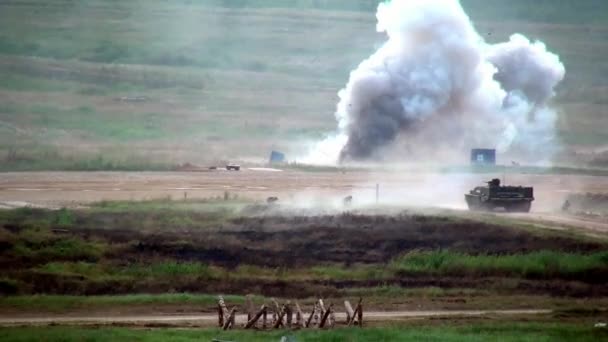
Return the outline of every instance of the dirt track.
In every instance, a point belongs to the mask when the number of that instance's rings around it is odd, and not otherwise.
[[[60,205],[72,202],[80,203],[103,200],[119,200],[160,198],[170,196],[181,198],[186,191],[190,198],[222,195],[226,191],[252,198],[262,198],[273,195],[295,195],[307,193],[323,196],[329,194],[337,196],[348,194],[374,195],[375,184],[380,184],[381,202],[400,203],[407,205],[429,202],[432,198],[440,205],[452,201],[452,206],[464,206],[462,196],[464,191],[490,178],[504,176],[488,174],[444,174],[417,172],[374,172],[370,171],[322,172],[285,171],[279,172],[245,170],[238,172],[217,171],[211,172],[25,172],[0,174],[0,202],[10,202],[19,201],[37,204]],[[573,192],[608,192],[608,177],[565,175],[545,175],[507,174],[507,184],[535,185],[536,202],[533,207],[540,210],[555,207],[566,194]]]
[[[206,314],[202,315],[163,315],[129,316],[106,317],[102,316],[76,317],[40,317],[18,318],[0,318],[0,326],[16,326],[49,325],[61,324],[66,325],[139,325],[160,324],[183,325],[215,326],[217,321],[217,314]],[[550,314],[552,310],[535,309],[531,310],[451,310],[429,311],[405,311],[383,312],[364,312],[364,320],[369,321],[383,322],[395,320],[435,317],[455,317],[478,316],[505,315],[509,316],[520,315],[531,315]],[[246,322],[247,315],[236,315],[236,323],[241,325]],[[346,318],[345,313],[336,313],[336,319],[343,322]]]
[[[501,178],[505,175],[477,174],[444,174],[417,172],[328,171],[320,172],[289,171],[271,172],[264,170],[243,169],[239,172],[216,171],[198,172],[40,172],[0,173],[0,207],[9,208],[27,205],[48,207],[75,206],[101,200],[134,200],[168,198],[204,198],[222,196],[227,191],[242,198],[263,199],[269,196],[279,196],[281,202],[290,203],[296,206],[327,205],[340,205],[342,196],[353,195],[355,204],[365,205],[375,203],[375,185],[380,184],[380,203],[408,207],[414,206],[465,209],[463,194],[469,189],[492,177]],[[522,219],[547,222],[559,225],[581,227],[600,234],[608,233],[608,222],[561,215],[558,211],[566,196],[571,193],[582,192],[608,193],[608,177],[568,175],[547,175],[507,174],[507,184],[534,185],[536,200],[533,205],[533,215],[512,215]]]
[[[552,224],[552,228],[561,229],[561,228],[557,226],[562,226],[580,229],[590,233],[593,235],[596,234],[601,235],[608,234],[608,223],[604,220],[596,220],[574,216],[563,215],[556,213],[550,213],[536,212],[532,214],[509,214],[510,217],[514,217],[524,221],[537,222]]]

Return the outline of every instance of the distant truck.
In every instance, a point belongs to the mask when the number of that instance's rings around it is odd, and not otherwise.
[[[511,186],[501,186],[500,179],[494,179],[486,183],[489,185],[475,188],[465,195],[465,199],[470,210],[483,211],[491,211],[497,208],[503,208],[508,212],[529,212],[531,208],[531,202],[534,201],[533,187]]]

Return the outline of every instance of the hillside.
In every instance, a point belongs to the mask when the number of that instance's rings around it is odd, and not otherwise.
[[[273,148],[288,152],[301,151],[308,140],[321,138],[335,128],[334,111],[338,92],[347,81],[349,72],[380,45],[384,38],[375,32],[375,1],[302,0],[280,1],[275,0],[137,1],[16,1],[0,2],[0,157],[3,170],[39,169],[160,168],[184,162],[201,163],[232,159],[262,159]],[[550,50],[560,55],[567,69],[566,79],[558,90],[557,103],[560,112],[559,133],[567,156],[572,151],[588,151],[600,148],[608,142],[606,106],[608,102],[608,61],[604,57],[608,52],[608,2],[600,0],[537,1],[532,6],[528,1],[462,0],[463,5],[481,33],[491,42],[506,40],[511,33],[520,32],[545,42]]]

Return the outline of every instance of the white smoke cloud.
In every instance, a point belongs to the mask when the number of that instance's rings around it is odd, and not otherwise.
[[[316,145],[308,156],[300,161],[321,164],[331,164],[341,161],[363,161],[380,159],[388,150],[406,159],[415,158],[416,152],[432,158],[436,151],[462,152],[471,147],[495,147],[504,152],[511,151],[531,155],[541,152],[549,158],[555,150],[554,136],[556,115],[548,106],[548,102],[554,95],[554,88],[564,77],[565,69],[558,56],[548,51],[543,43],[530,41],[517,33],[507,42],[493,45],[486,43],[478,33],[457,0],[394,0],[379,4],[377,12],[377,30],[386,34],[388,39],[376,52],[351,72],[349,81],[344,89],[339,92],[339,101],[335,115],[338,122],[338,129],[332,136]]]

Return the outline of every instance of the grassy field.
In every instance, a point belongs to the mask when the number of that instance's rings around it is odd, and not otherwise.
[[[329,331],[309,331],[287,332],[283,331],[267,332],[224,332],[213,329],[185,330],[164,329],[152,330],[141,329],[133,330],[122,328],[105,328],[97,329],[56,327],[50,328],[5,328],[0,330],[6,341],[37,341],[42,340],[85,341],[165,341],[169,340],[180,341],[194,341],[218,339],[230,341],[278,341],[284,336],[290,336],[298,341],[460,341],[491,341],[495,340],[506,341],[598,341],[608,337],[607,329],[599,329],[583,325],[548,323],[477,323],[463,326],[430,326],[353,329],[340,329]]]
[[[558,253],[550,251],[542,251],[525,254],[499,255],[470,255],[445,251],[433,251],[429,252],[413,252],[395,260],[391,266],[398,271],[417,273],[435,273],[439,275],[464,275],[469,274],[494,275],[506,274],[512,277],[547,277],[556,276],[577,278],[582,274],[599,269],[608,268],[608,252],[602,252],[586,255],[566,253]]]
[[[255,306],[270,302],[270,298],[297,300],[306,310],[321,296],[330,304],[363,297],[367,310],[552,309],[554,313],[532,319],[513,317],[511,322],[492,317],[461,319],[433,319],[388,323],[374,323],[362,330],[340,329],[329,331],[221,332],[214,329],[92,328],[63,327],[27,328],[1,328],[0,333],[6,341],[71,340],[203,340],[258,341],[278,340],[287,333],[301,341],[404,341],[417,339],[449,341],[494,340],[509,341],[600,340],[606,337],[606,331],[592,326],[605,318],[608,296],[604,285],[608,278],[608,248],[605,241],[558,231],[540,231],[512,222],[493,223],[449,214],[402,213],[389,216],[354,213],[308,217],[265,213],[263,205],[228,196],[217,199],[172,201],[168,199],[136,202],[99,202],[89,208],[52,210],[26,208],[0,211],[0,265],[4,271],[0,279],[0,316],[13,317],[32,315],[121,315],[149,313],[213,313],[218,294],[224,294],[229,305],[244,306],[246,295],[253,293]]]
[[[0,298],[0,308],[27,312],[35,308],[42,312],[68,312],[72,310],[97,310],[107,308],[121,308],[138,306],[167,305],[199,306],[202,308],[211,308],[216,306],[218,298],[217,295],[183,293],[175,294],[167,293],[154,295],[148,294],[138,294],[114,296],[87,296],[49,295],[9,296]],[[225,295],[224,299],[233,305],[241,305],[245,303],[245,296],[235,295]],[[263,300],[253,296],[254,301],[259,302]]]
[[[0,144],[1,171],[38,169],[121,170],[153,169],[162,170],[183,162],[202,163],[244,158],[265,159],[271,148],[293,153],[304,150],[307,141],[320,138],[335,128],[334,111],[338,90],[343,87],[351,70],[384,40],[374,32],[374,10],[378,1],[275,1],[127,1],[118,3],[96,0],[77,2],[56,0],[48,2],[7,2],[0,5]],[[596,146],[605,144],[605,104],[607,62],[602,57],[608,50],[607,4],[602,0],[552,2],[504,1],[462,0],[463,5],[489,41],[505,40],[511,32],[521,32],[542,40],[562,57],[568,71],[566,80],[558,90],[557,104],[560,111],[559,135],[567,146]]]
[[[332,296],[348,296],[350,288],[370,288],[372,293],[379,287],[429,287],[485,289],[490,288],[497,293],[514,294],[523,285],[533,294],[549,290],[561,295],[577,296],[584,292],[598,297],[606,294],[599,284],[608,278],[608,253],[607,242],[565,232],[531,229],[527,226],[505,221],[500,224],[445,214],[441,215],[403,214],[392,216],[352,214],[317,216],[243,216],[241,213],[264,212],[265,207],[236,199],[209,199],[205,200],[158,200],[138,202],[100,202],[87,209],[46,210],[26,208],[0,211],[0,263],[5,271],[0,278],[0,292],[13,295],[48,294],[74,295],[159,294],[171,292],[226,293],[243,295],[264,284],[259,290],[265,295],[308,297],[321,293]],[[493,279],[490,286],[482,279]]]

